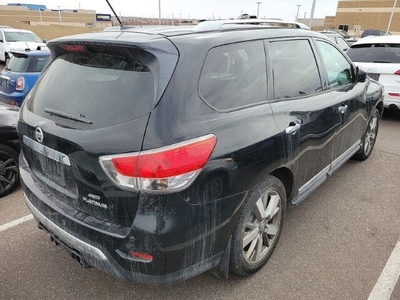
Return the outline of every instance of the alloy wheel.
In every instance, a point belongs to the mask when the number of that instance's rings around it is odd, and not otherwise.
[[[375,115],[373,115],[368,125],[364,145],[364,151],[366,155],[369,155],[370,151],[371,152],[375,142],[377,136],[378,124],[378,117],[375,113]]]
[[[15,182],[18,180],[18,169],[17,162],[6,154],[0,153],[0,196],[5,193],[14,186]]]
[[[245,230],[243,240],[243,254],[246,261],[250,264],[255,264],[261,261],[269,252],[273,247],[276,242],[282,216],[281,210],[282,200],[279,194],[273,190],[269,190],[261,196],[257,200],[245,226]]]

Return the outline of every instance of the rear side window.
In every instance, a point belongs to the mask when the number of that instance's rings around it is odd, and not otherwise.
[[[199,84],[199,92],[203,99],[213,107],[220,110],[229,110],[265,101],[267,100],[266,69],[264,46],[262,41],[249,42],[227,45],[211,49],[208,54],[201,73]]]
[[[29,59],[26,57],[21,57],[13,56],[10,60],[8,65],[7,66],[7,70],[9,70],[13,72],[24,72],[27,70],[28,64]]]
[[[38,115],[51,119],[60,124],[74,128],[102,128],[128,121],[139,117],[149,112],[154,107],[155,89],[154,76],[148,65],[156,67],[157,63],[154,56],[144,51],[131,49],[129,54],[108,53],[73,52],[62,55],[55,59],[42,75],[32,93],[27,98],[28,109]],[[60,116],[60,114],[66,114],[74,117],[69,119]]]
[[[28,72],[41,72],[45,66],[49,58],[49,56],[45,56],[47,57],[31,57],[28,69]]]
[[[322,90],[322,86],[320,77],[313,51],[308,40],[291,40],[289,41],[279,41],[270,43],[270,54],[273,74],[274,94],[274,99],[282,99],[303,96],[317,93]]]
[[[363,62],[386,63],[400,63],[400,44],[378,43],[374,44],[367,44],[353,45],[346,53],[352,61],[357,62]]]

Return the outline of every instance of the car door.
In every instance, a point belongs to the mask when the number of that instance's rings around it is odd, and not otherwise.
[[[367,86],[366,82],[357,82],[353,65],[334,45],[322,40],[317,40],[316,45],[322,61],[324,72],[328,82],[328,86],[331,93],[339,107],[340,124],[337,129],[334,153],[335,161],[334,161],[330,172],[333,172],[352,156],[357,149],[361,138],[365,130],[366,118],[366,100],[364,96]]]
[[[289,161],[288,166],[294,173],[295,189],[299,195],[294,197],[293,202],[298,203],[327,178],[331,163],[336,158],[335,143],[335,134],[342,121],[339,111],[341,104],[323,85],[323,78],[319,64],[316,59],[315,50],[309,39],[271,40],[268,45],[268,63],[270,67],[270,75],[272,79],[273,91],[271,105],[278,127],[287,134],[285,136]]]

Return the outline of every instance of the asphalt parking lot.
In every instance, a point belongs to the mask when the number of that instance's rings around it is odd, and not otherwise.
[[[384,114],[375,148],[370,158],[364,162],[351,160],[346,164],[299,206],[289,208],[282,237],[273,255],[265,267],[255,275],[245,279],[232,275],[226,280],[221,280],[208,273],[193,278],[186,281],[164,286],[153,286],[121,281],[95,269],[84,269],[68,256],[67,252],[54,246],[45,233],[39,230],[24,203],[21,189],[0,200],[0,299],[216,299],[400,299],[400,284],[398,280],[400,269],[400,190],[398,181],[400,177],[400,111],[389,111]]]

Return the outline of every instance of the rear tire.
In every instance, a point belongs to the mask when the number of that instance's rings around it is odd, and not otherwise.
[[[18,153],[12,148],[8,146],[0,144],[0,198],[5,196],[12,192],[18,185],[19,183],[18,156]]]
[[[286,202],[287,202],[285,189],[281,181],[272,176],[268,176],[258,183],[247,196],[245,203],[241,209],[232,234],[232,241],[230,263],[230,270],[233,272],[242,276],[248,276],[256,272],[265,265],[275,248],[281,234],[286,208]]]
[[[362,146],[359,152],[357,152],[354,156],[355,159],[362,160],[366,160],[370,155],[371,154],[375,144],[378,132],[379,127],[380,115],[379,111],[375,108],[368,123],[368,125],[365,133],[362,140]]]

